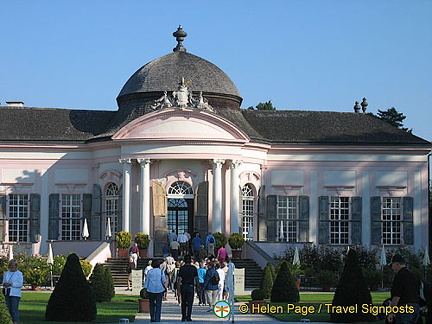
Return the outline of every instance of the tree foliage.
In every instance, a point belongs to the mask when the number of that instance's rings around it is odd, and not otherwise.
[[[386,110],[379,110],[378,108],[378,117],[393,126],[397,127],[402,130],[407,131],[408,131],[408,129],[403,127],[403,121],[405,120],[406,116],[402,115],[404,114],[399,112],[393,107]]]
[[[271,100],[268,101],[263,103],[261,102],[255,106],[255,108],[252,106],[248,107],[248,110],[276,110],[276,107],[274,107],[271,101]]]
[[[282,264],[276,276],[271,293],[271,302],[299,302],[300,298],[299,292],[295,284],[295,280],[290,272],[286,261],[282,261]]]
[[[47,321],[74,322],[89,322],[95,319],[96,315],[96,303],[94,293],[84,274],[77,255],[71,253],[68,257],[59,280],[54,290],[51,295],[46,308],[45,317]]]
[[[94,292],[95,296],[96,302],[109,302],[113,298],[115,293],[114,291],[114,287],[111,272],[109,268],[105,268],[102,264],[96,264],[94,268],[93,272],[90,278],[90,282]]]
[[[0,297],[0,324],[12,324],[12,320],[8,310],[5,302],[5,298],[3,294],[1,292]]]
[[[269,298],[271,294],[272,289],[274,282],[274,270],[272,265],[269,261],[264,269],[264,271],[263,276],[260,284],[260,288],[263,290],[265,298]]]
[[[354,249],[350,249],[348,253],[343,271],[332,302],[332,306],[357,306],[357,312],[332,312],[330,315],[332,322],[348,323],[353,322],[357,322],[374,321],[375,319],[373,315],[369,313],[362,313],[362,305],[367,304],[367,305],[372,304],[372,298],[360,266],[356,252]]]

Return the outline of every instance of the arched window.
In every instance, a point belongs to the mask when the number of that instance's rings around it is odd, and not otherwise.
[[[168,190],[168,196],[171,197],[177,197],[182,196],[180,197],[188,196],[192,196],[192,197],[189,198],[193,198],[193,189],[192,188],[189,183],[188,183],[184,181],[177,181],[172,184]]]
[[[185,231],[190,231],[190,227],[192,227],[193,203],[193,190],[190,184],[184,181],[177,181],[172,184],[168,190],[168,216],[167,218],[168,232],[171,232],[173,230],[178,234],[182,233]]]
[[[254,232],[254,193],[252,185],[246,183],[242,188],[242,233],[245,240],[253,240]]]
[[[118,204],[119,198],[119,186],[114,183],[109,183],[106,188],[105,195],[105,224],[107,224],[108,216],[110,219],[111,233],[117,233],[118,229],[118,218],[119,208]]]

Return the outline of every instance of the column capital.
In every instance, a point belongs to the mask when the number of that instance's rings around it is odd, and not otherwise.
[[[229,163],[229,164],[231,168],[232,169],[236,169],[244,162],[241,160],[231,160]]]
[[[124,164],[132,164],[132,159],[119,159],[119,163]]]
[[[150,164],[153,162],[149,159],[145,159],[146,158],[142,159],[137,159],[137,162],[142,166],[144,166],[148,164]]]
[[[226,160],[224,159],[214,159],[209,161],[211,162],[211,163],[217,167],[219,166],[223,166],[221,165],[224,164]]]

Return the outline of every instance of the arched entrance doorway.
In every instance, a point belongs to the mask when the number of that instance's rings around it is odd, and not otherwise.
[[[182,233],[185,231],[192,232],[193,228],[193,221],[194,197],[193,190],[189,183],[182,181],[177,181],[172,184],[168,190],[168,209],[167,228],[169,234],[173,229],[178,234]]]

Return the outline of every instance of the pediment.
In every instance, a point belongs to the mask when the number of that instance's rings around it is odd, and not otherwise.
[[[194,108],[186,108],[182,109],[170,107],[146,114],[134,120],[122,128],[113,136],[113,140],[176,140],[200,141],[204,140],[230,142],[248,142],[249,138],[241,129],[231,122],[215,113],[209,112]]]

